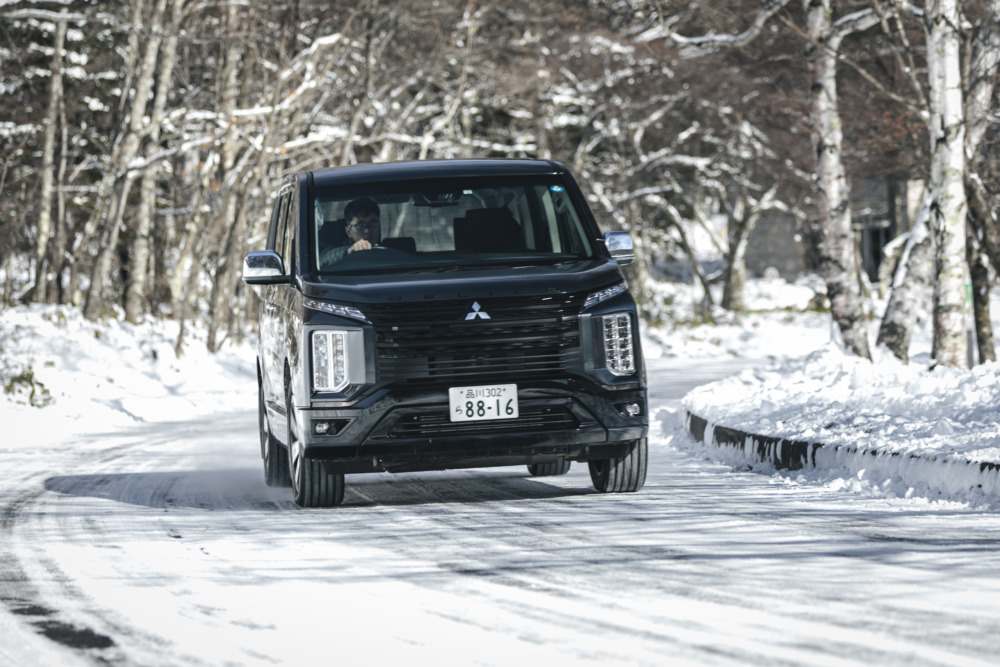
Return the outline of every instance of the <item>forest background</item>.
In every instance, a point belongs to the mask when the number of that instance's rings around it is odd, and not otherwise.
[[[90,318],[165,316],[181,321],[177,350],[182,349],[186,322],[205,324],[209,349],[247,334],[256,318],[256,298],[239,280],[244,252],[262,247],[274,190],[285,175],[302,170],[364,162],[451,157],[537,157],[561,160],[575,172],[603,228],[628,230],[636,240],[638,260],[628,271],[645,318],[663,318],[667,312],[652,288],[654,263],[668,258],[687,262],[704,288],[706,309],[741,310],[747,241],[757,222],[778,214],[793,217],[825,285],[828,309],[848,351],[870,358],[867,321],[880,316],[879,343],[905,359],[913,319],[924,301],[934,318],[934,363],[962,367],[970,357],[966,321],[973,320],[978,359],[995,360],[988,299],[1000,264],[1000,140],[997,93],[1000,58],[1000,0],[843,0],[736,0],[721,4],[662,0],[468,0],[225,2],[196,0],[0,1],[0,309],[22,302],[75,304]],[[873,314],[852,220],[849,183],[865,179],[926,183],[920,213],[893,246],[887,307]],[[725,267],[715,276],[703,270],[694,237],[707,238]],[[712,303],[712,280],[723,281],[721,303]]]

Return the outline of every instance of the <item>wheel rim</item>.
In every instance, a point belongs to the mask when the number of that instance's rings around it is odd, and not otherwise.
[[[301,476],[302,458],[298,451],[297,441],[294,442],[290,452],[290,465],[292,473],[291,477],[296,495],[302,495],[302,481]]]
[[[599,490],[603,490],[605,486],[606,488],[610,465],[608,461],[601,460],[597,461],[592,461],[589,463],[589,467],[593,484]]]
[[[270,433],[269,426],[266,429],[266,440],[264,446],[265,453],[264,454],[265,462],[269,470],[275,469],[275,457],[278,453],[275,449],[276,444]]]
[[[261,456],[266,459],[268,453],[267,450],[267,444],[270,439],[269,425],[265,415],[265,409],[262,390],[262,387],[259,391],[259,431],[261,443]]]
[[[302,459],[297,432],[297,428],[291,395],[289,395],[288,406],[286,411],[288,423],[288,451],[290,475],[294,494],[297,498],[302,496]]]

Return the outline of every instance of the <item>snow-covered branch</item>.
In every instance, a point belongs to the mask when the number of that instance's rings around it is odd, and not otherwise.
[[[639,42],[645,42],[661,39],[668,39],[680,45],[695,47],[701,49],[713,47],[738,47],[746,45],[757,37],[763,30],[772,16],[780,11],[788,4],[790,0],[771,0],[758,12],[747,29],[739,33],[733,34],[711,33],[699,36],[688,36],[678,33],[666,22],[645,31],[638,36]]]

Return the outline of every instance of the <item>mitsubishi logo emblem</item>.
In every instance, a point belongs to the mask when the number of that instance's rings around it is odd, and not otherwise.
[[[483,309],[477,301],[472,304],[470,312],[466,315],[465,320],[467,321],[479,318],[485,320],[491,319],[490,318],[489,314]]]

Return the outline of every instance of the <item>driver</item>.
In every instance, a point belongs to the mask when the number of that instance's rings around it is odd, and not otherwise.
[[[344,218],[346,222],[345,231],[351,242],[350,245],[335,247],[325,250],[320,257],[321,265],[337,262],[353,252],[368,250],[381,241],[380,210],[377,204],[371,198],[361,198],[350,201],[344,209]]]

